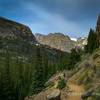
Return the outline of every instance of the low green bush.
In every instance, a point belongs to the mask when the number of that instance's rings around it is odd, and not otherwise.
[[[64,79],[60,79],[58,83],[58,84],[57,88],[62,89],[66,87],[66,83]]]
[[[54,86],[55,85],[54,82],[49,82],[45,84],[46,89],[47,88],[50,88]]]

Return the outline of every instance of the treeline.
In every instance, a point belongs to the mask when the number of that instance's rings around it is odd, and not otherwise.
[[[100,33],[97,32],[92,29],[90,29],[90,30],[87,41],[87,45],[85,47],[85,52],[88,53],[93,53],[94,50],[100,47],[100,41],[99,43],[100,39],[99,37]]]
[[[69,70],[70,70],[74,69],[76,64],[80,61],[81,61],[81,56],[87,53],[91,53],[90,54],[94,52],[92,51],[94,51],[100,47],[100,33],[97,32],[92,29],[90,29],[89,34],[87,40],[87,44],[84,48],[84,50],[83,50],[80,48],[73,48],[71,51],[70,55],[69,56],[69,60],[68,58],[67,63],[68,61],[66,69]]]
[[[30,43],[20,40],[14,40],[4,39],[0,38],[0,100],[24,100],[25,97],[28,96],[38,93],[44,88],[45,88],[45,83],[52,75],[58,71],[65,69],[65,68],[67,64],[67,60],[70,54],[62,52],[58,50],[52,49],[51,48],[40,45],[30,44]]]

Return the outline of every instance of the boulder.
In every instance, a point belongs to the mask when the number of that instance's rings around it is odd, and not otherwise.
[[[56,89],[54,90],[50,93],[47,95],[47,100],[61,100],[60,95],[61,97],[61,93],[59,89]]]

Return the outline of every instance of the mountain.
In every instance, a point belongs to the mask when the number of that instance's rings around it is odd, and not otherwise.
[[[69,36],[65,35],[61,33],[51,33],[47,35],[37,34],[35,34],[35,36],[38,42],[42,43],[40,44],[51,46],[49,47],[55,48],[62,51],[69,52],[70,52],[71,49],[75,47],[75,41],[72,41]]]
[[[45,86],[44,86],[46,81],[55,73],[66,68],[68,61],[69,53],[63,52],[59,50],[55,49],[45,45],[39,44],[36,40],[35,36],[32,33],[29,27],[27,27],[27,26],[14,21],[3,18],[0,18],[0,100],[24,100],[25,97],[39,92],[43,90]]]
[[[36,42],[36,40],[29,27],[25,25],[12,21],[5,18],[0,17],[0,37],[5,38],[15,39],[19,39],[30,42]]]
[[[100,97],[94,94],[99,93],[100,93],[100,49],[96,48],[92,54],[81,52],[75,49],[73,49],[71,53],[67,53],[73,48],[76,47],[83,48],[87,43],[87,38],[80,38],[76,40],[69,37],[61,33],[51,33],[47,35],[37,34],[34,36],[28,26],[15,22],[4,18],[0,18],[0,100],[47,100],[47,98],[49,98],[48,100],[66,100],[66,98],[71,98],[67,100],[72,100],[73,98],[72,96],[67,94],[73,93],[71,94],[77,93],[77,88],[80,95],[82,93],[82,95],[78,96],[78,99],[74,98],[75,100],[79,100],[83,98],[87,100],[87,96],[90,97],[89,100],[99,100],[100,98]],[[83,94],[81,90],[83,90],[86,92]],[[94,41],[98,41],[95,38]],[[98,34],[99,36],[99,32],[97,32]],[[92,46],[94,46],[93,43]],[[78,86],[81,85],[83,86]]]
[[[73,70],[68,71],[68,70],[58,73],[57,73],[51,78],[49,82],[54,85],[50,86],[48,84],[48,88],[47,88],[43,91],[38,94],[39,95],[33,96],[33,100],[47,100],[47,98],[48,98],[49,95],[50,99],[48,99],[49,100],[99,100],[100,98],[100,48],[98,47],[96,47],[93,51],[92,53],[86,53],[84,52],[81,56],[81,60],[74,65],[72,66],[75,66]],[[88,49],[92,49],[95,45],[95,43],[98,44],[98,40],[100,40],[100,15],[98,18],[96,29],[96,31],[91,31],[93,32],[91,36],[92,36],[92,38],[88,37],[88,38],[91,38],[87,40],[87,38],[78,38],[76,43],[76,47],[80,47],[83,48],[84,46],[85,45],[89,47],[90,46],[92,47]],[[61,78],[64,79],[64,77],[67,85],[64,89],[60,90],[60,93],[58,92],[57,91],[59,85],[59,81]],[[71,59],[71,63],[73,63],[75,60],[76,59],[72,60],[73,57],[74,59],[74,55]],[[77,95],[72,95],[74,94],[79,94]],[[93,36],[97,36],[96,38]],[[100,47],[100,43],[99,41],[99,45]],[[94,43],[91,42],[94,41]],[[61,83],[64,84],[64,82]],[[89,35],[91,34],[90,32]],[[56,93],[55,91],[56,88]],[[58,83],[58,87],[57,85]],[[30,100],[29,98],[28,100]],[[90,40],[92,41],[89,41]]]
[[[77,38],[69,38],[73,41],[77,41]]]
[[[69,51],[73,48],[77,48],[84,49],[84,47],[87,43],[87,37],[81,38],[81,37],[77,39],[75,38],[71,38],[68,36],[61,33],[51,33],[47,35],[45,35],[37,33],[36,35],[35,33],[36,40],[40,43],[44,45],[47,45],[53,48],[59,49],[59,50],[67,52],[71,52]]]
[[[98,47],[97,47],[92,51],[94,52],[90,53],[83,52],[81,56],[81,59],[77,64],[71,65],[75,67],[74,68],[73,70],[65,70],[61,72],[57,72],[56,74],[51,77],[47,83],[48,84],[44,91],[43,91],[36,95],[31,96],[30,98],[26,98],[26,100],[45,100],[78,100],[99,100],[100,98],[100,48]],[[98,44],[98,39],[100,39],[99,34],[100,36],[100,19],[98,19],[97,23],[97,27],[96,31],[93,31],[92,37],[91,39],[90,37],[91,41],[87,40],[87,38],[78,38],[76,43],[76,47],[80,47],[83,48],[84,46],[85,45],[89,47],[89,44],[92,47],[95,46],[95,43]],[[66,83],[66,85],[63,89],[59,89],[58,87],[60,83],[60,86],[64,86],[64,79]],[[72,63],[77,60],[75,58],[73,61],[74,56],[72,56],[71,59],[71,63]],[[97,36],[98,34],[98,37],[94,38],[95,34]],[[96,42],[92,44],[92,41]],[[93,48],[89,48],[91,49]],[[62,78],[62,82],[61,80]],[[79,55],[79,52],[78,53]],[[76,56],[76,53],[75,54]],[[76,57],[77,59],[77,56]],[[76,95],[73,95],[74,94]]]

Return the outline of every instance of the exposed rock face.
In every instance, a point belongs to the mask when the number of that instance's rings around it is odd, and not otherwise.
[[[87,45],[87,38],[86,37],[84,38],[78,38],[76,44],[76,48],[79,48],[84,49],[84,46]]]
[[[62,51],[69,52],[70,52],[71,49],[75,47],[75,42],[70,39],[70,37],[68,37],[68,36],[61,33],[51,33],[47,35],[37,34],[35,35],[38,42],[40,42],[42,44],[50,46],[50,47],[58,49]]]
[[[36,40],[29,27],[26,26],[21,24],[7,19],[0,17],[0,37],[10,39],[8,38],[13,39],[20,39],[31,42],[36,42]]]

